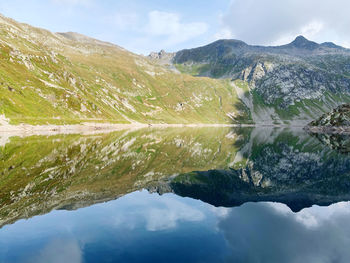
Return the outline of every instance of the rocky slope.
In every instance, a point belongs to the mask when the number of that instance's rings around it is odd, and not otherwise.
[[[348,104],[343,104],[332,111],[323,115],[318,119],[310,123],[310,126],[334,127],[350,127],[350,105]]]
[[[343,134],[343,133],[350,134],[350,104],[344,104],[332,110],[331,112],[323,114],[321,117],[309,123],[304,129],[312,133],[330,133],[330,134],[334,133]]]
[[[8,118],[12,124],[24,123],[35,124],[62,124],[88,122],[105,122],[128,123],[138,122],[149,123],[229,123],[241,121],[249,121],[249,113],[238,98],[237,94],[228,81],[205,78],[196,78],[186,75],[175,73],[145,57],[134,54],[118,46],[75,33],[54,33],[17,22],[0,15],[0,113],[2,119]]]
[[[245,94],[246,100],[250,101],[247,105],[251,111],[255,122],[282,122],[295,120],[304,123],[316,118],[342,103],[349,102],[350,96],[350,50],[344,48],[328,42],[320,44],[310,41],[299,35],[293,42],[286,45],[272,47],[252,46],[237,40],[220,40],[206,46],[177,52],[172,61],[180,71],[189,73],[198,76],[207,76],[217,78],[231,78],[236,85],[237,80],[243,81],[248,87]]]

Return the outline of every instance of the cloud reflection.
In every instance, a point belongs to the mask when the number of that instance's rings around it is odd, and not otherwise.
[[[348,224],[350,211],[350,203],[340,203],[326,207],[320,207],[316,206],[303,210],[298,213],[294,213],[286,206],[282,204],[272,203],[248,203],[238,208],[232,209],[230,213],[223,219],[219,223],[219,228],[223,233],[230,247],[231,254],[227,261],[240,262],[332,262],[348,262],[350,255],[350,225]]]
[[[48,263],[46,262],[55,263],[60,263],[65,262],[74,263],[78,263],[82,262],[82,252],[80,247],[77,241],[73,240],[56,239],[48,243],[42,250],[38,252],[36,256],[29,261],[31,263]]]
[[[113,217],[114,226],[118,227],[121,225],[130,229],[134,229],[135,227],[140,225],[140,221],[143,221],[145,228],[149,231],[157,231],[175,228],[179,222],[192,222],[204,220],[205,216],[203,212],[196,207],[189,204],[178,198],[173,198],[173,196],[165,195],[160,198],[156,195],[150,195],[144,191],[135,195],[130,195],[125,197],[120,200],[132,207],[132,209],[125,209],[123,213],[119,213]]]

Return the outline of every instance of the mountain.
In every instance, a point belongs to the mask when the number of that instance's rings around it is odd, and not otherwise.
[[[220,79],[225,78],[231,79],[234,86],[239,89],[246,85],[244,97],[245,104],[249,107],[255,123],[289,123],[296,122],[305,124],[337,106],[350,101],[350,50],[328,42],[320,44],[308,40],[302,36],[298,36],[293,42],[280,46],[252,46],[238,40],[220,40],[206,46],[177,52],[171,62],[182,72],[197,76],[207,76]]]
[[[173,72],[143,56],[134,54],[116,45],[98,40],[76,33],[54,33],[17,22],[0,15],[0,118],[2,123],[9,119],[11,124],[27,123],[32,124],[64,124],[90,122],[132,123],[136,122],[151,123],[228,123],[249,121],[249,112],[239,98],[228,80],[218,80],[206,78],[198,78]]]
[[[206,46],[172,53],[164,52],[153,53],[148,57],[134,54],[119,46],[73,32],[63,33],[54,33],[17,22],[0,15],[0,125],[25,123],[32,124],[70,124],[90,122],[125,123],[206,123],[285,124],[304,125],[341,104],[350,102],[350,50],[328,42],[320,44],[310,41],[301,36],[288,44],[274,47],[252,46],[238,40],[220,40]]]

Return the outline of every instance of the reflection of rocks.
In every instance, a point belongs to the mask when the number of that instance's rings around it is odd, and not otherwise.
[[[332,149],[339,151],[341,153],[350,153],[350,134],[328,133],[316,133],[315,136],[323,143],[328,146]]]
[[[289,133],[280,133],[273,142],[258,142],[254,139],[246,144],[250,144],[250,152],[245,153],[246,165],[241,168],[222,170],[212,170],[204,172],[194,172],[180,175],[169,183],[173,192],[179,195],[199,199],[216,206],[237,206],[249,201],[275,201],[285,203],[294,211],[317,204],[322,205],[327,205],[337,201],[350,200],[350,157],[340,154],[322,146],[310,137],[301,140],[302,136],[294,136]]]
[[[114,199],[131,192],[145,188],[152,192],[161,194],[169,192],[198,199],[217,206],[236,206],[248,201],[278,201],[287,204],[295,211],[314,204],[324,205],[343,200],[350,200],[350,157],[323,146],[319,141],[300,130],[292,131],[288,130],[240,128],[233,131],[228,128],[173,128],[171,129],[147,129],[124,131],[96,136],[80,136],[76,135],[45,137],[11,138],[1,154],[0,185],[0,226],[24,218],[46,213],[54,209],[75,209]]]
[[[242,171],[237,171],[233,170],[223,171],[214,170],[206,172],[200,172],[184,175],[171,183],[172,191],[181,196],[195,198],[216,206],[221,206],[228,207],[239,206],[247,202],[270,201],[283,203],[287,205],[294,211],[299,211],[305,207],[309,207],[315,204],[322,205],[326,205],[345,200],[350,200],[350,193],[349,189],[350,183],[350,177],[346,176],[339,178],[328,178],[316,180],[306,179],[306,183],[300,182],[296,185],[285,183],[287,184],[280,183],[276,186],[264,187],[260,186],[256,186],[251,182],[246,182],[240,178]],[[247,176],[251,176],[251,171],[249,171]]]
[[[343,104],[332,111],[321,116],[319,119],[315,120],[305,127],[305,130],[311,134],[316,137],[323,143],[333,149],[338,151],[342,153],[346,153],[350,152],[350,104]]]

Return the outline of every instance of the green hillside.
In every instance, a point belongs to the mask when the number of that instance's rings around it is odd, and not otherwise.
[[[75,33],[58,34],[19,23],[4,17],[0,17],[0,115],[4,115],[10,119],[11,124],[27,123],[32,124],[61,124],[91,122],[102,122],[125,123],[135,122],[150,123],[230,123],[239,121],[249,122],[249,113],[241,102],[228,80],[217,80],[206,78],[196,78],[191,76],[174,73],[142,56],[136,55],[117,46],[86,37]]]

